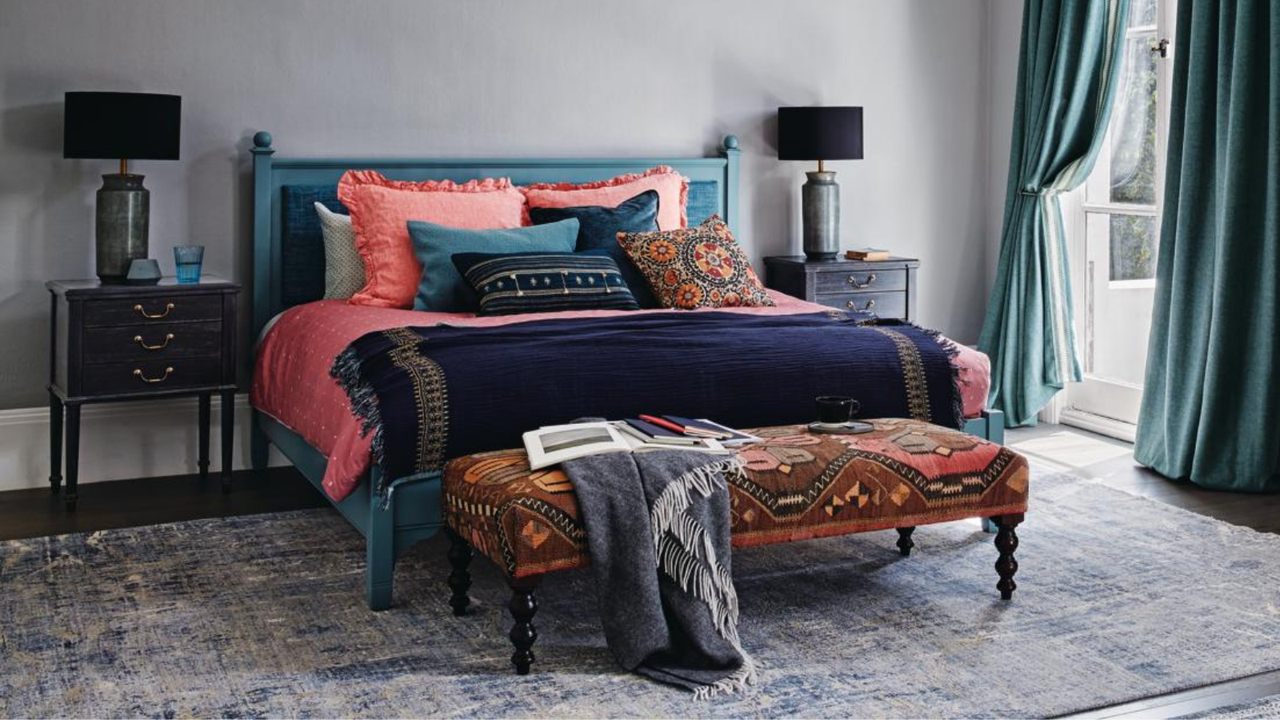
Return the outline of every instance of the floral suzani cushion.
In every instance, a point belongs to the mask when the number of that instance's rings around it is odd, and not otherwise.
[[[681,309],[763,306],[774,305],[747,259],[725,223],[714,215],[697,227],[667,231],[636,233],[618,232],[617,239],[629,258],[644,276],[663,307]]]

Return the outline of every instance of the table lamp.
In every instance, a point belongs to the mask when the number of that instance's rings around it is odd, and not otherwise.
[[[175,95],[111,92],[67,92],[65,96],[64,159],[119,159],[119,173],[103,175],[103,184],[96,194],[96,273],[103,282],[123,282],[134,259],[145,258],[148,252],[149,192],[143,185],[144,175],[129,174],[128,160],[178,160],[179,156],[181,97]]]
[[[803,249],[808,258],[814,260],[829,260],[839,256],[839,187],[835,180],[836,173],[825,169],[824,162],[828,160],[863,159],[863,107],[828,106],[823,107],[779,107],[778,112],[778,156],[780,160],[818,160],[818,170],[805,173],[808,179],[802,188]]]

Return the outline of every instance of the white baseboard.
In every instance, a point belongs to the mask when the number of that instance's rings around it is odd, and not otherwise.
[[[198,401],[193,397],[165,400],[82,405],[78,483],[87,483],[120,479],[197,473]],[[21,408],[0,411],[0,491],[47,487],[49,471],[49,413],[47,408]],[[247,395],[238,395],[234,404],[236,433],[233,454],[233,469],[247,469],[249,464],[250,410]],[[212,473],[219,471],[221,403],[215,398],[212,404],[210,455]],[[289,465],[288,461],[272,447],[270,465]]]
[[[1136,432],[1136,426],[1122,421],[1069,408],[1061,412],[1061,420],[1062,424],[1070,425],[1109,437],[1131,443],[1135,442]]]

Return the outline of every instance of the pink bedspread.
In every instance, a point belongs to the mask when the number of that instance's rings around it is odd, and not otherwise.
[[[252,406],[294,431],[329,459],[322,486],[335,501],[345,498],[357,486],[371,465],[370,437],[361,437],[357,420],[351,411],[345,394],[328,374],[334,358],[353,340],[370,331],[403,326],[428,326],[447,322],[452,325],[483,327],[550,318],[609,316],[628,311],[589,311],[493,317],[479,317],[464,313],[437,313],[350,305],[340,299],[299,305],[281,314],[264,336],[257,351],[251,393]],[[957,357],[965,417],[975,417],[982,410],[989,387],[989,360],[984,354],[961,345]],[[779,315],[818,312],[827,308],[770,291],[777,308],[737,308],[724,311],[746,314]],[[684,312],[688,311],[651,310],[638,312]]]

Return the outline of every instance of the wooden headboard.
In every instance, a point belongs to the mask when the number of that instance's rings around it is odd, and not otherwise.
[[[291,306],[319,298],[323,280],[323,249],[312,203],[318,201],[337,208],[336,185],[343,172],[352,169],[374,169],[395,180],[447,179],[459,182],[486,177],[508,177],[516,184],[543,182],[589,182],[642,171],[656,165],[669,165],[690,179],[689,222],[694,225],[716,212],[738,233],[738,168],[739,144],[736,136],[726,136],[716,157],[670,158],[648,157],[624,158],[494,158],[472,159],[436,158],[296,158],[276,156],[271,133],[259,132],[253,136],[254,215],[253,330],[255,336],[272,317]]]

